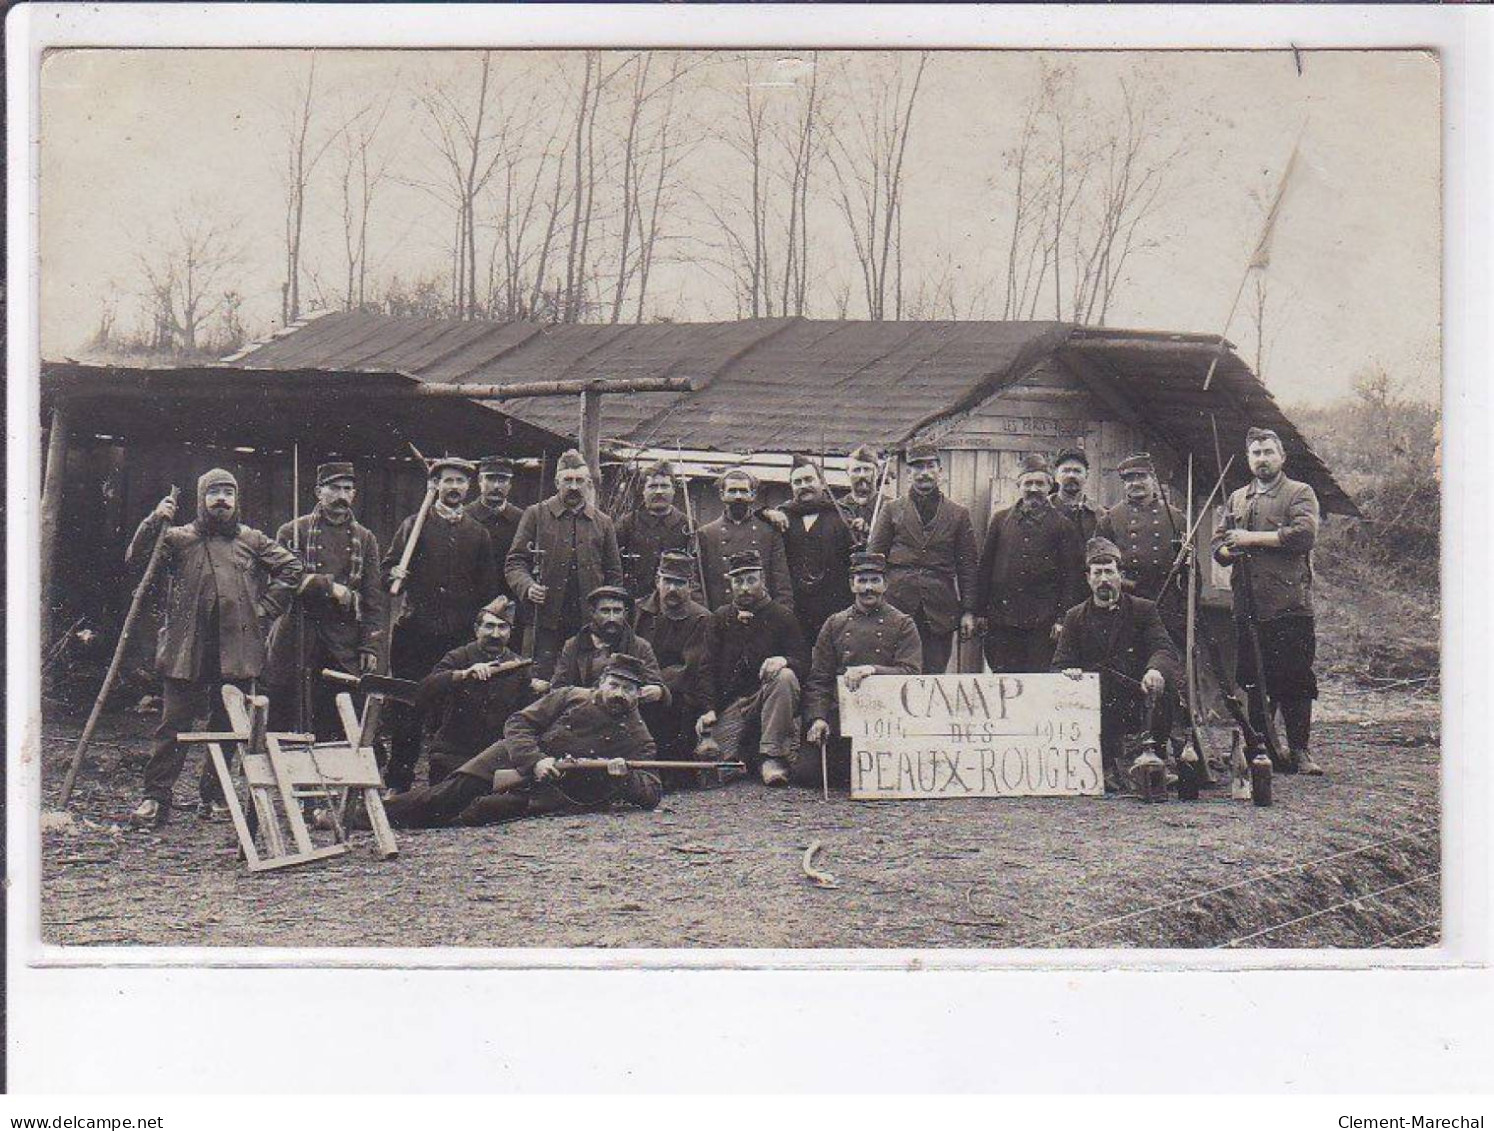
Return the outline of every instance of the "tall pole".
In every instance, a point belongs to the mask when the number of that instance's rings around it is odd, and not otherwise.
[[[52,604],[58,536],[64,492],[67,452],[70,436],[70,423],[65,401],[59,398],[52,410],[41,499],[41,595],[43,606],[43,646],[50,643],[53,614]]]
[[[598,389],[588,387],[580,393],[580,417],[578,431],[578,441],[580,452],[590,469],[593,483],[599,486],[601,482],[600,473],[600,431],[602,394]]]
[[[303,733],[307,732],[308,684],[308,675],[306,668],[305,617],[302,596],[299,592],[294,598],[296,662],[296,711],[297,729]],[[294,441],[293,446],[293,496],[291,510],[291,521],[293,549],[297,557],[304,561],[303,553],[305,548],[301,543],[297,522],[300,497],[300,478],[299,441]]]

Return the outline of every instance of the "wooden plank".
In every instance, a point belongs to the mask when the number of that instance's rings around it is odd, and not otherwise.
[[[220,744],[212,741],[208,749],[224,795],[240,845],[250,870],[255,870],[260,860],[237,793],[237,788]]]
[[[376,846],[376,855],[383,859],[391,859],[397,856],[399,851],[396,839],[385,812],[379,790],[375,788],[369,788],[364,791],[365,809]]]
[[[264,836],[267,855],[271,857],[283,857],[287,852],[272,797],[266,788],[250,786],[250,796],[257,815],[259,827]]]
[[[295,798],[294,785],[286,769],[278,739],[273,735],[267,735],[266,742],[269,754],[269,763],[277,783],[287,822],[299,853],[304,854],[311,852],[314,847],[299,805]],[[262,709],[256,703],[256,710]]]
[[[351,748],[340,743],[315,749],[279,746],[277,739],[275,760],[293,786],[336,789],[378,787],[381,783],[373,747]],[[243,760],[246,779],[253,785],[264,788],[278,788],[280,779],[269,757],[261,754],[247,754]]]
[[[344,855],[349,850],[346,844],[335,844],[330,846],[309,849],[305,851],[287,855],[283,854],[274,858],[261,860],[257,866],[251,866],[251,872],[262,872],[297,866],[315,861]]]

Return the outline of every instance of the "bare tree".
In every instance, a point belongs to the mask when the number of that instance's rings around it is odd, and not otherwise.
[[[337,134],[329,133],[319,139],[313,139],[313,127],[316,116],[316,78],[317,58],[314,50],[310,55],[305,82],[294,87],[294,100],[287,114],[284,127],[286,204],[284,237],[286,256],[284,281],[282,285],[282,321],[288,323],[300,317],[303,236],[307,195],[311,176]]]
[[[894,318],[901,304],[896,265],[900,213],[904,203],[904,168],[913,115],[930,53],[920,51],[910,80],[900,57],[891,76],[870,76],[858,86],[858,97],[852,105],[850,122],[837,122],[831,130],[829,158],[837,186],[837,204],[850,233],[861,273],[868,318],[881,321],[889,315],[889,297]]]
[[[1051,298],[1047,312],[1055,319],[1104,324],[1131,255],[1146,244],[1141,233],[1161,202],[1170,163],[1177,150],[1163,150],[1151,103],[1133,81],[1120,80],[1120,97],[1101,108],[1077,95],[1071,68],[1045,68],[1039,89],[1027,108],[1017,144],[1003,156],[1011,178],[1010,226],[1002,310],[1005,318],[1036,318]]]
[[[174,213],[171,231],[161,237],[148,235],[144,245],[153,249],[137,256],[142,286],[140,293],[150,324],[150,346],[155,349],[193,353],[199,349],[199,335],[205,324],[223,307],[226,293],[224,285],[229,269],[240,261],[243,253],[233,241],[234,224],[220,216],[211,216],[201,204]]]
[[[341,212],[346,271],[343,303],[346,310],[362,308],[366,302],[369,221],[376,191],[387,178],[393,151],[381,155],[374,154],[374,143],[386,118],[396,88],[391,87],[383,99],[366,102],[349,112],[339,133],[341,164],[340,172]]]

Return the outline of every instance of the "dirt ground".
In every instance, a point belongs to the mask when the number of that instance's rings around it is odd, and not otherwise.
[[[277,874],[250,875],[236,860],[231,825],[199,822],[189,807],[158,833],[130,832],[123,822],[138,798],[139,773],[120,759],[144,751],[150,719],[125,713],[106,719],[68,816],[51,812],[81,719],[59,718],[44,729],[43,938],[58,944],[553,947],[1425,947],[1439,940],[1438,774],[1440,751],[1435,693],[1329,686],[1320,705],[1316,747],[1326,778],[1276,777],[1275,804],[1266,810],[1229,799],[1227,787],[1206,792],[1200,802],[1145,805],[1134,798],[852,802],[843,794],[767,790],[753,783],[670,794],[658,810],[540,818],[489,828],[399,832],[399,859],[375,861],[367,833],[355,834],[348,856]],[[814,866],[835,875],[837,887],[818,887],[802,871],[805,850],[821,841]],[[178,785],[178,802],[190,806],[195,794],[195,762]]]

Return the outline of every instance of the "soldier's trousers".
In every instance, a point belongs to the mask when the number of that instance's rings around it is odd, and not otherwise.
[[[465,643],[466,639],[434,633],[416,622],[407,621],[396,626],[391,644],[390,673],[399,678],[418,681],[425,678],[447,652]],[[391,737],[390,759],[385,774],[387,785],[398,791],[408,790],[413,783],[420,755],[427,714],[413,705],[390,701],[388,705]]]
[[[955,633],[953,631],[941,632],[930,627],[921,609],[914,617],[915,625],[919,634],[922,651],[922,673],[927,674],[942,674],[946,672],[953,650]]]
[[[223,680],[216,670],[197,680],[164,679],[161,718],[155,731],[152,753],[144,771],[144,796],[167,807],[171,805],[172,791],[185,763],[187,749],[177,742],[176,734],[189,730],[206,705],[209,731],[228,731],[232,729],[221,696],[221,687],[229,683],[248,693],[251,689],[249,680]],[[210,758],[205,758],[199,781],[199,796],[206,801],[222,799],[222,790]],[[232,745],[225,747],[225,755],[231,757]]]
[[[1048,671],[1057,643],[1051,639],[1052,625],[1048,624],[1025,628],[990,624],[982,641],[986,661],[993,673],[1035,673]]]
[[[789,759],[797,743],[801,692],[798,677],[791,668],[785,667],[769,680],[765,681],[756,693],[731,705],[727,711],[740,711],[742,726],[735,751],[725,751],[728,757],[738,757],[754,769],[766,758]]]
[[[309,622],[306,627],[305,662],[302,672],[272,670],[268,673],[267,693],[270,700],[269,729],[277,731],[291,731],[309,728],[320,740],[341,740],[344,734],[336,706],[336,695],[345,689],[321,677],[321,671],[325,668],[357,674],[356,666],[343,663],[318,638],[315,626]],[[311,718],[304,720],[297,719],[301,685],[297,679],[304,679],[308,696]],[[362,696],[354,692],[354,709],[360,708]]]
[[[1169,751],[1169,742],[1179,699],[1178,690],[1168,677],[1163,690],[1151,704],[1139,693],[1117,689],[1113,698],[1108,695],[1102,698],[1101,721],[1101,743],[1102,765],[1113,769],[1124,752],[1126,736],[1144,727],[1148,730],[1155,744],[1159,756],[1165,757]]]
[[[1258,631],[1264,670],[1265,698],[1269,701],[1267,711],[1280,706],[1290,751],[1297,752],[1310,750],[1312,702],[1317,696],[1318,688],[1313,666],[1315,658],[1315,625],[1313,617],[1287,616],[1259,622]],[[1237,648],[1236,659],[1237,683],[1249,692],[1259,682],[1247,624],[1241,620],[1236,623]],[[1264,733],[1266,719],[1260,705],[1260,696],[1246,694],[1251,706],[1252,724]]]

